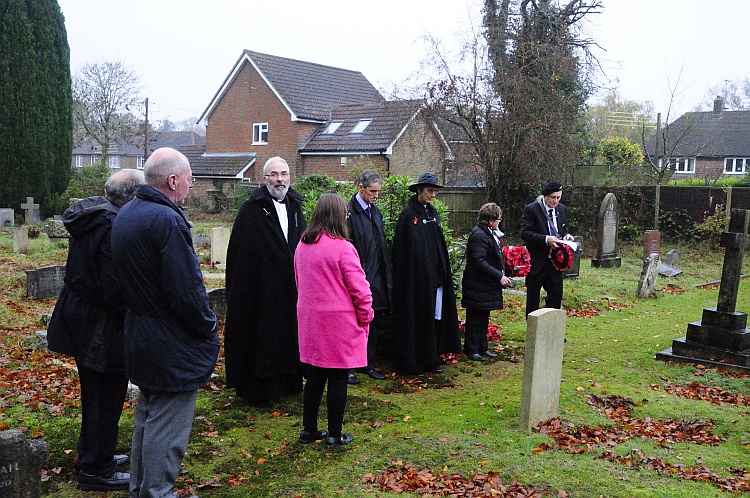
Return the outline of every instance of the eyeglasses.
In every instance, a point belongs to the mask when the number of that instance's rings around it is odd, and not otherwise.
[[[262,175],[265,177],[273,179],[276,179],[280,177],[283,178],[288,178],[291,174],[287,171],[284,171],[280,172],[271,172],[273,173]]]

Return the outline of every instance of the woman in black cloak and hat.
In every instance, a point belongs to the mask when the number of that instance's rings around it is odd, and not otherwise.
[[[438,214],[431,203],[441,186],[435,173],[424,173],[408,189],[416,194],[411,196],[399,217],[395,230],[393,245],[393,310],[395,320],[392,339],[394,367],[404,374],[421,374],[426,371],[437,373],[442,373],[440,354],[461,353],[455,294],[448,251]]]

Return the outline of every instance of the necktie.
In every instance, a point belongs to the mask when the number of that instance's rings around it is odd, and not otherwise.
[[[553,215],[553,209],[548,209],[548,222],[550,231],[550,235],[557,237],[557,232],[555,228],[554,220]]]
[[[371,210],[371,206],[369,204],[365,210],[366,213],[371,220],[372,217]]]

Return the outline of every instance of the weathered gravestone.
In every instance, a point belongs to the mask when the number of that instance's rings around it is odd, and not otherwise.
[[[647,260],[651,254],[660,254],[660,232],[657,230],[646,230],[644,234],[644,250],[643,261]]]
[[[25,225],[33,225],[40,222],[41,217],[40,216],[39,208],[39,204],[34,204],[34,197],[27,197],[26,203],[21,204],[21,208],[25,210]]]
[[[57,297],[64,284],[65,266],[49,266],[39,268],[35,270],[25,270],[27,276],[26,295],[27,299],[34,300],[53,299]]]
[[[43,232],[47,234],[49,238],[52,242],[56,242],[65,239],[69,239],[70,235],[64,225],[62,220],[53,218],[46,221]]]
[[[20,254],[28,254],[29,248],[28,226],[22,226],[13,228],[13,251]]]
[[[0,431],[0,498],[38,498],[41,493],[41,470],[45,463],[49,454],[49,445],[42,440],[38,439],[28,441],[20,430],[13,429],[11,430]]]
[[[227,313],[226,288],[215,288],[207,292],[209,300],[209,305],[220,321],[225,319]]]
[[[641,298],[648,298],[653,294],[658,277],[658,271],[660,264],[660,258],[658,253],[652,253],[644,262],[636,293],[636,297]]]
[[[527,329],[524,358],[524,368],[520,415],[521,427],[529,431],[540,422],[558,416],[558,411],[565,329],[566,311],[549,308],[542,308],[529,314],[527,318]]]
[[[744,253],[750,245],[750,210],[733,209],[728,230],[722,234],[720,245],[726,247],[717,304],[715,308],[703,309],[702,320],[688,324],[686,337],[673,340],[671,348],[662,351],[656,355],[657,359],[682,363],[700,363],[738,371],[750,371],[750,331],[747,327],[747,313],[736,311],[736,307]]]
[[[678,275],[684,273],[676,267],[679,262],[680,258],[679,252],[675,249],[670,249],[666,254],[660,264],[659,270],[659,274],[669,277]]]
[[[570,268],[564,272],[563,277],[566,278],[578,278],[580,275],[580,264],[583,252],[583,238],[580,236],[575,236],[574,241],[577,245],[577,249],[573,253],[573,260]]]
[[[615,194],[609,193],[604,196],[597,218],[597,227],[598,237],[596,255],[592,260],[592,266],[598,268],[612,268],[621,266],[621,258],[617,256],[617,251],[619,223],[619,209]]]
[[[14,210],[9,208],[0,208],[0,227],[14,227]]]
[[[211,231],[211,263],[226,263],[227,252],[230,232],[228,228],[224,227],[214,227]]]

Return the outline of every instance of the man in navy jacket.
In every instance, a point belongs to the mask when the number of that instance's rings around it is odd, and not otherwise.
[[[562,183],[554,181],[547,184],[542,190],[542,196],[525,207],[522,215],[520,235],[530,253],[531,261],[531,268],[525,280],[527,290],[526,315],[538,309],[540,302],[540,292],[543,287],[547,294],[545,301],[548,308],[560,309],[563,295],[563,272],[554,268],[550,260],[550,248],[557,248],[561,240],[573,240],[567,229],[566,207],[560,203],[562,195]]]
[[[171,492],[187,447],[198,389],[208,381],[213,371],[219,350],[216,317],[210,309],[201,271],[193,247],[190,226],[181,208],[193,183],[192,171],[186,157],[174,149],[160,148],[151,155],[144,166],[146,184],[139,187],[133,200],[120,210],[112,228],[112,251],[120,276],[120,283],[127,310],[124,329],[126,370],[131,381],[141,389],[135,414],[131,461],[130,497],[157,497],[178,496]]]

